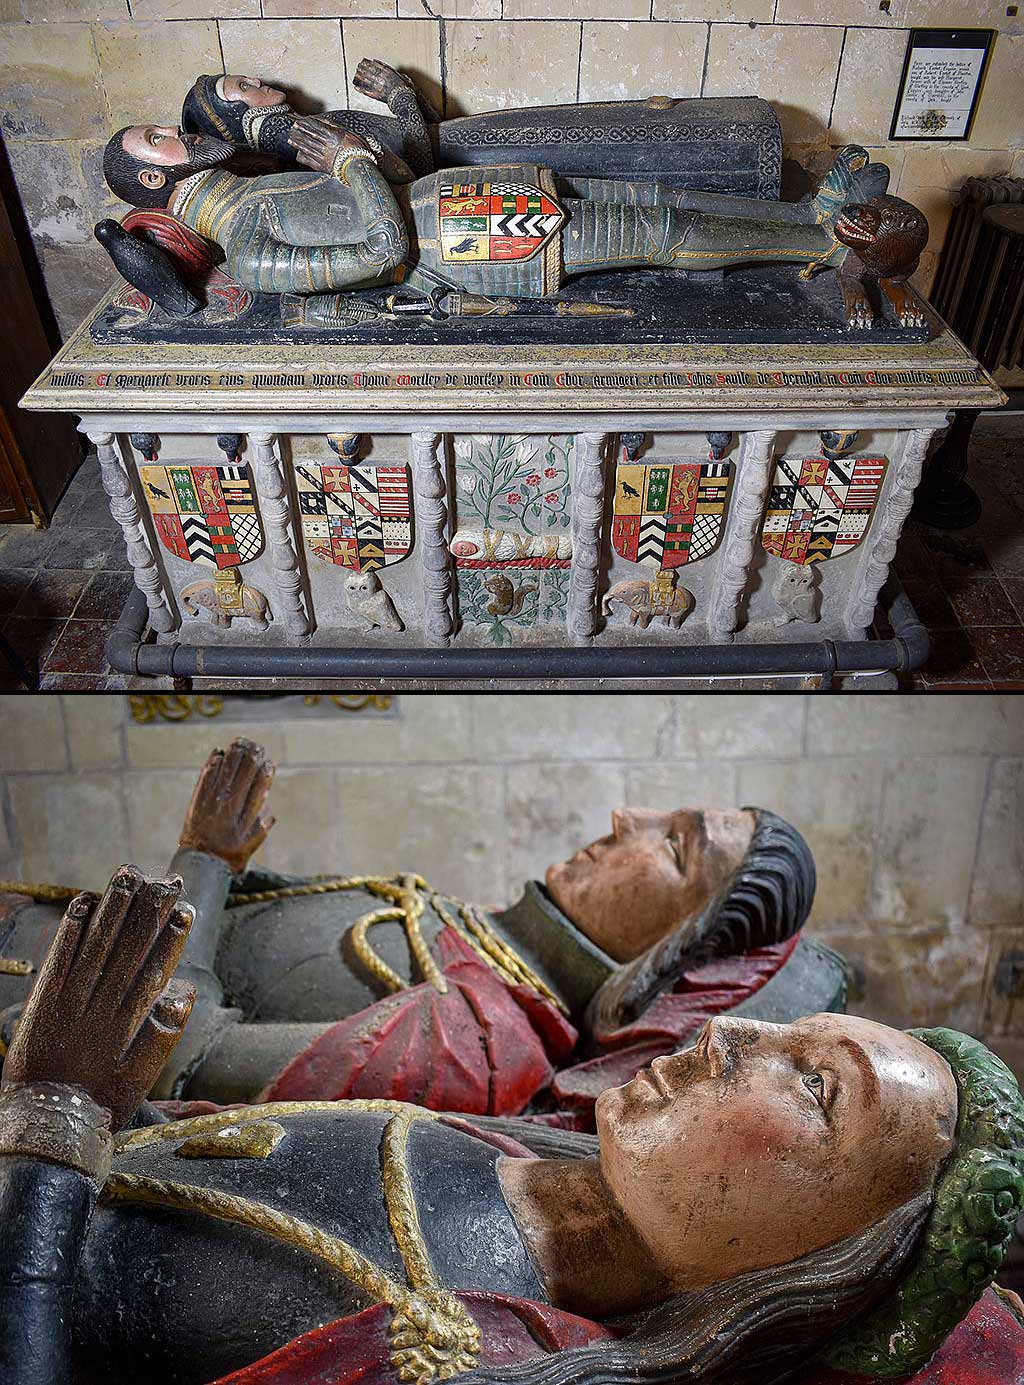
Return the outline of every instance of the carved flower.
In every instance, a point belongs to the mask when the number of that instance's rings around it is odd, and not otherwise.
[[[472,455],[473,445],[473,440],[468,437],[457,437],[454,442],[454,450],[457,457],[464,458],[468,458]]]
[[[544,472],[544,476],[549,479],[554,478],[557,474],[556,468],[551,467],[547,467]]]
[[[547,503],[552,504],[556,503],[558,501],[559,497],[557,492],[551,491],[546,494],[544,498]]]
[[[527,465],[533,458],[535,454],[535,448],[530,442],[525,438],[517,443],[515,449],[515,456],[517,464],[521,466]]]
[[[517,505],[522,503],[522,495],[518,492],[513,491],[506,494],[505,499],[509,505]]]
[[[479,479],[478,473],[471,471],[457,471],[457,486],[467,494],[472,494],[476,489]]]
[[[525,484],[530,485],[539,485],[541,479],[539,473],[532,473],[525,478]]]

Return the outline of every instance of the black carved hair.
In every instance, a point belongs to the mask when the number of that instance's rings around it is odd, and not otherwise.
[[[813,904],[816,885],[815,865],[808,845],[794,826],[766,809],[746,809],[756,815],[756,825],[744,859],[728,881],[696,916],[685,921],[631,962],[617,968],[592,999],[587,1018],[591,1033],[599,1041],[616,1029],[635,1020],[656,996],[675,983],[684,970],[717,957],[734,956],[786,940],[801,929]]]
[[[458,1385],[657,1385],[779,1385],[794,1378],[844,1325],[873,1307],[889,1294],[918,1242],[930,1204],[927,1195],[896,1209],[863,1232],[782,1266],[750,1272],[697,1292],[678,1296],[612,1325],[626,1332],[622,1339],[564,1351],[516,1366],[476,1370],[457,1377]]]
[[[155,166],[126,151],[123,144],[123,137],[131,127],[124,127],[112,136],[105,147],[103,158],[103,174],[108,187],[122,200],[135,207],[156,208],[165,207],[173,189],[175,170],[168,168],[159,169],[167,176],[167,181],[159,188],[149,188],[139,181],[138,174],[141,169]]]

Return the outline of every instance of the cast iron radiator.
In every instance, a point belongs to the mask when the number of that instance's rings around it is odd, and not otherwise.
[[[942,252],[930,300],[987,369],[1020,367],[1024,361],[1024,179],[1005,177],[969,178],[956,195],[956,204]]]

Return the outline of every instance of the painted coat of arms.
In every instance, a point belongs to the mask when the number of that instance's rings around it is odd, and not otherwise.
[[[538,252],[567,218],[558,205],[538,187],[522,182],[442,182],[438,194],[438,212],[441,260],[447,262],[482,261],[507,261],[528,259]]]
[[[654,562],[661,570],[680,567],[708,556],[714,550],[722,534],[733,470],[730,463],[695,460],[658,463],[622,463],[617,467],[612,526],[612,546],[621,557],[634,562]]]
[[[829,459],[784,457],[776,465],[769,494],[768,506],[762,529],[762,545],[768,553],[797,564],[804,565],[839,557],[857,546],[865,534],[883,481],[887,460],[884,456]]]
[[[295,470],[303,535],[310,550],[324,560],[357,571],[369,571],[400,562],[412,548],[412,513],[409,468],[404,465],[383,466],[325,463],[296,465]]]
[[[255,559],[263,551],[264,539],[247,465],[140,465],[140,479],[157,533],[163,546],[182,560],[220,569],[232,568]]]

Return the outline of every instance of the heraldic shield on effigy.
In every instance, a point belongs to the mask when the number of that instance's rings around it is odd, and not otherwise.
[[[323,560],[354,571],[370,571],[397,563],[408,555],[412,546],[412,513],[409,467],[400,464],[375,466],[338,463],[302,463],[295,467],[302,530],[308,549]]]
[[[762,529],[762,546],[768,553],[799,565],[807,565],[839,557],[857,547],[867,530],[882,484],[888,459],[880,455],[835,459],[786,457],[777,462],[769,494],[768,507]]]
[[[441,256],[443,262],[523,260],[532,257],[564,223],[566,216],[555,202],[538,187],[523,182],[451,182],[441,183],[438,195],[438,210]]]
[[[264,548],[264,537],[247,465],[152,465],[139,466],[140,478],[156,531],[164,547],[182,560],[218,569],[237,567],[258,557]]]
[[[698,561],[712,553],[721,538],[733,472],[729,462],[701,461],[694,459],[651,464],[622,463],[617,467],[611,542],[618,555],[635,563],[652,562],[662,569],[673,569]]]

